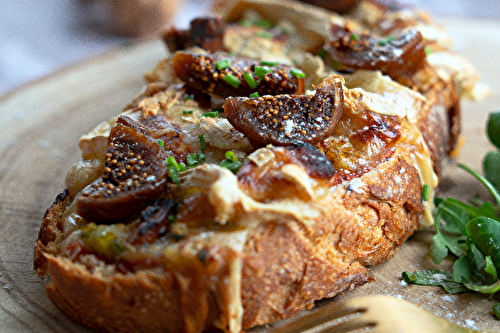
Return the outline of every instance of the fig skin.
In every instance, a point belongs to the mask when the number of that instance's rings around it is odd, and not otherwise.
[[[397,80],[401,77],[412,75],[425,66],[426,60],[425,43],[421,33],[416,30],[410,30],[399,36],[392,36],[384,38],[378,38],[366,32],[362,34],[358,35],[346,28],[338,25],[332,25],[331,29],[332,33],[330,38],[326,43],[324,47],[325,51],[332,57],[334,61],[338,62],[343,70],[354,70],[358,69],[379,70],[393,79]]]
[[[255,98],[233,97],[227,98],[223,109],[229,122],[238,130],[244,134],[256,145],[274,144],[279,146],[288,145],[298,142],[304,142],[315,144],[327,138],[333,131],[342,113],[344,102],[344,95],[341,81],[332,76],[316,88],[316,92],[313,96],[305,95],[289,95],[267,96]]]
[[[167,167],[165,162],[166,156],[165,152],[157,142],[150,136],[147,128],[127,117],[123,116],[118,119],[116,126],[111,130],[106,156],[104,174],[84,189],[77,201],[77,213],[88,222],[105,223],[113,223],[133,218],[148,205],[155,201],[165,191],[167,183]]]

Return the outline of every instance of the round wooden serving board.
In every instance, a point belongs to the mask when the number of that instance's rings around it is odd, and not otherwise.
[[[33,83],[0,98],[0,332],[89,332],[65,317],[47,300],[44,288],[45,280],[38,277],[32,269],[33,247],[44,212],[64,187],[65,174],[71,164],[79,159],[78,138],[102,121],[107,120],[121,110],[144,87],[143,73],[152,68],[166,53],[160,41],[150,41],[122,48],[64,70],[42,80]],[[500,324],[490,313],[492,305],[499,301],[482,295],[447,295],[439,288],[408,286],[401,282],[401,272],[434,267],[428,253],[431,231],[420,231],[405,243],[393,259],[371,270],[371,274],[376,280],[354,290],[338,296],[334,300],[370,294],[386,294],[411,301],[437,314],[463,325],[500,332]],[[492,97],[480,103],[467,101],[463,103],[463,128],[465,144],[457,159],[477,170],[481,169],[481,158],[491,148],[483,131],[488,112],[500,108],[500,70],[500,22],[449,18],[441,20],[455,40],[456,50],[474,63],[483,75],[483,81],[492,88]],[[471,177],[451,165],[443,181],[445,193],[460,196],[476,193],[480,187]]]

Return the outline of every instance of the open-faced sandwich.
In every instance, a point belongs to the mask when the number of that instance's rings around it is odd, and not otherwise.
[[[477,95],[477,75],[471,65],[448,49],[449,37],[424,14],[368,0],[360,1],[343,16],[315,6],[289,1],[246,0],[237,2],[222,15],[195,19],[188,30],[168,29],[163,36],[171,52],[146,76],[148,87],[114,118],[99,125],[79,140],[83,158],[68,172],[67,187],[45,214],[35,247],[34,268],[42,276],[51,275],[46,287],[50,300],[70,319],[101,332],[201,332],[208,329],[236,332],[293,316],[300,310],[313,307],[315,300],[328,298],[369,281],[369,268],[391,258],[399,246],[419,227],[432,224],[432,199],[444,161],[455,146],[460,132],[460,97]]]

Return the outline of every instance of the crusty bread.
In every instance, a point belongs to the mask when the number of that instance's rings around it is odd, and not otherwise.
[[[459,93],[470,90],[472,79],[457,82],[454,75],[427,62],[415,73],[390,78],[376,70],[360,68],[339,73],[325,67],[322,60],[307,53],[317,44],[316,39],[301,43],[308,36],[327,39],[324,28],[331,23],[347,22],[348,26],[375,24],[371,13],[362,11],[373,2],[363,0],[350,19],[323,10],[294,2],[240,1],[226,17],[236,21],[249,14],[244,9],[259,9],[259,16],[270,19],[280,9],[287,27],[293,28],[297,12],[313,18],[286,41],[280,40],[276,49],[248,35],[244,44],[233,45],[235,33],[246,33],[236,26],[228,26],[223,45],[247,61],[255,43],[264,47],[264,53],[252,55],[261,59],[272,53],[284,63],[293,61],[306,75],[305,83],[308,89],[317,89],[302,96],[253,98],[229,96],[225,101],[227,118],[199,117],[224,100],[209,86],[210,101],[190,98],[191,91],[180,83],[179,62],[190,56],[202,60],[213,55],[194,48],[170,55],[146,76],[150,82],[144,93],[134,99],[119,116],[99,126],[81,139],[82,158],[69,173],[66,190],[58,196],[45,215],[35,247],[34,269],[42,276],[49,274],[51,278],[46,287],[50,300],[69,318],[99,332],[200,332],[212,329],[234,332],[293,316],[302,309],[311,308],[316,300],[331,297],[369,281],[368,268],[391,258],[399,246],[418,228],[431,222],[432,196],[443,161],[453,148],[459,132]],[[149,183],[144,179],[140,182],[164,193],[141,207],[141,214],[113,221],[106,209],[89,215],[94,196],[106,200],[107,179],[127,173],[112,171],[115,148],[125,146],[131,137],[144,151],[142,158],[150,163],[162,162],[151,171],[161,175],[163,161],[169,154],[184,162],[187,154],[202,150],[207,161],[180,174],[179,181]],[[286,142],[285,136],[278,136],[278,144],[268,145],[246,136],[247,129],[233,117],[229,108],[240,103],[308,103],[322,97],[322,91],[336,91],[335,106],[342,105],[338,122],[326,139],[317,140],[305,133],[301,142]],[[244,163],[236,174],[219,165],[229,149]],[[431,197],[426,201],[421,197],[424,184],[431,189]],[[126,190],[143,195],[143,187],[130,187]],[[125,158],[123,162],[127,167],[139,163]],[[133,194],[127,203],[129,209],[135,203]],[[97,224],[84,220],[85,216],[93,216]],[[397,12],[384,13],[397,21]],[[204,137],[206,147],[197,139],[201,133]],[[159,149],[154,140],[162,140],[163,148]],[[437,50],[439,42],[427,42]],[[305,82],[294,80],[299,88]],[[229,88],[215,91],[222,95]],[[318,111],[318,117],[330,117]]]

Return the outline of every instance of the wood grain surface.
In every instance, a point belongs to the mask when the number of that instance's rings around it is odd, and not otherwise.
[[[63,188],[66,171],[79,157],[78,138],[98,124],[116,114],[144,85],[142,74],[153,67],[165,54],[165,50],[159,41],[147,41],[123,48],[56,73],[0,98],[0,332],[87,332],[89,331],[65,318],[47,299],[44,288],[45,280],[38,277],[32,269],[33,247],[44,212]],[[492,305],[500,300],[481,295],[446,295],[439,288],[404,285],[400,278],[402,272],[434,267],[428,253],[429,242],[432,232],[420,231],[405,243],[393,259],[371,270],[375,281],[336,297],[332,301],[367,294],[386,294],[406,299],[461,325],[500,332],[500,324],[490,313]],[[457,159],[480,171],[482,157],[491,148],[484,133],[484,125],[489,112],[500,108],[500,61],[500,22],[444,18],[440,19],[456,41],[456,50],[471,60],[483,74],[483,81],[492,87],[492,97],[479,103],[467,101],[463,103],[463,123],[465,143]],[[465,173],[450,164],[442,183],[443,193],[463,197],[478,192],[480,186]],[[255,331],[267,331],[266,327]]]

